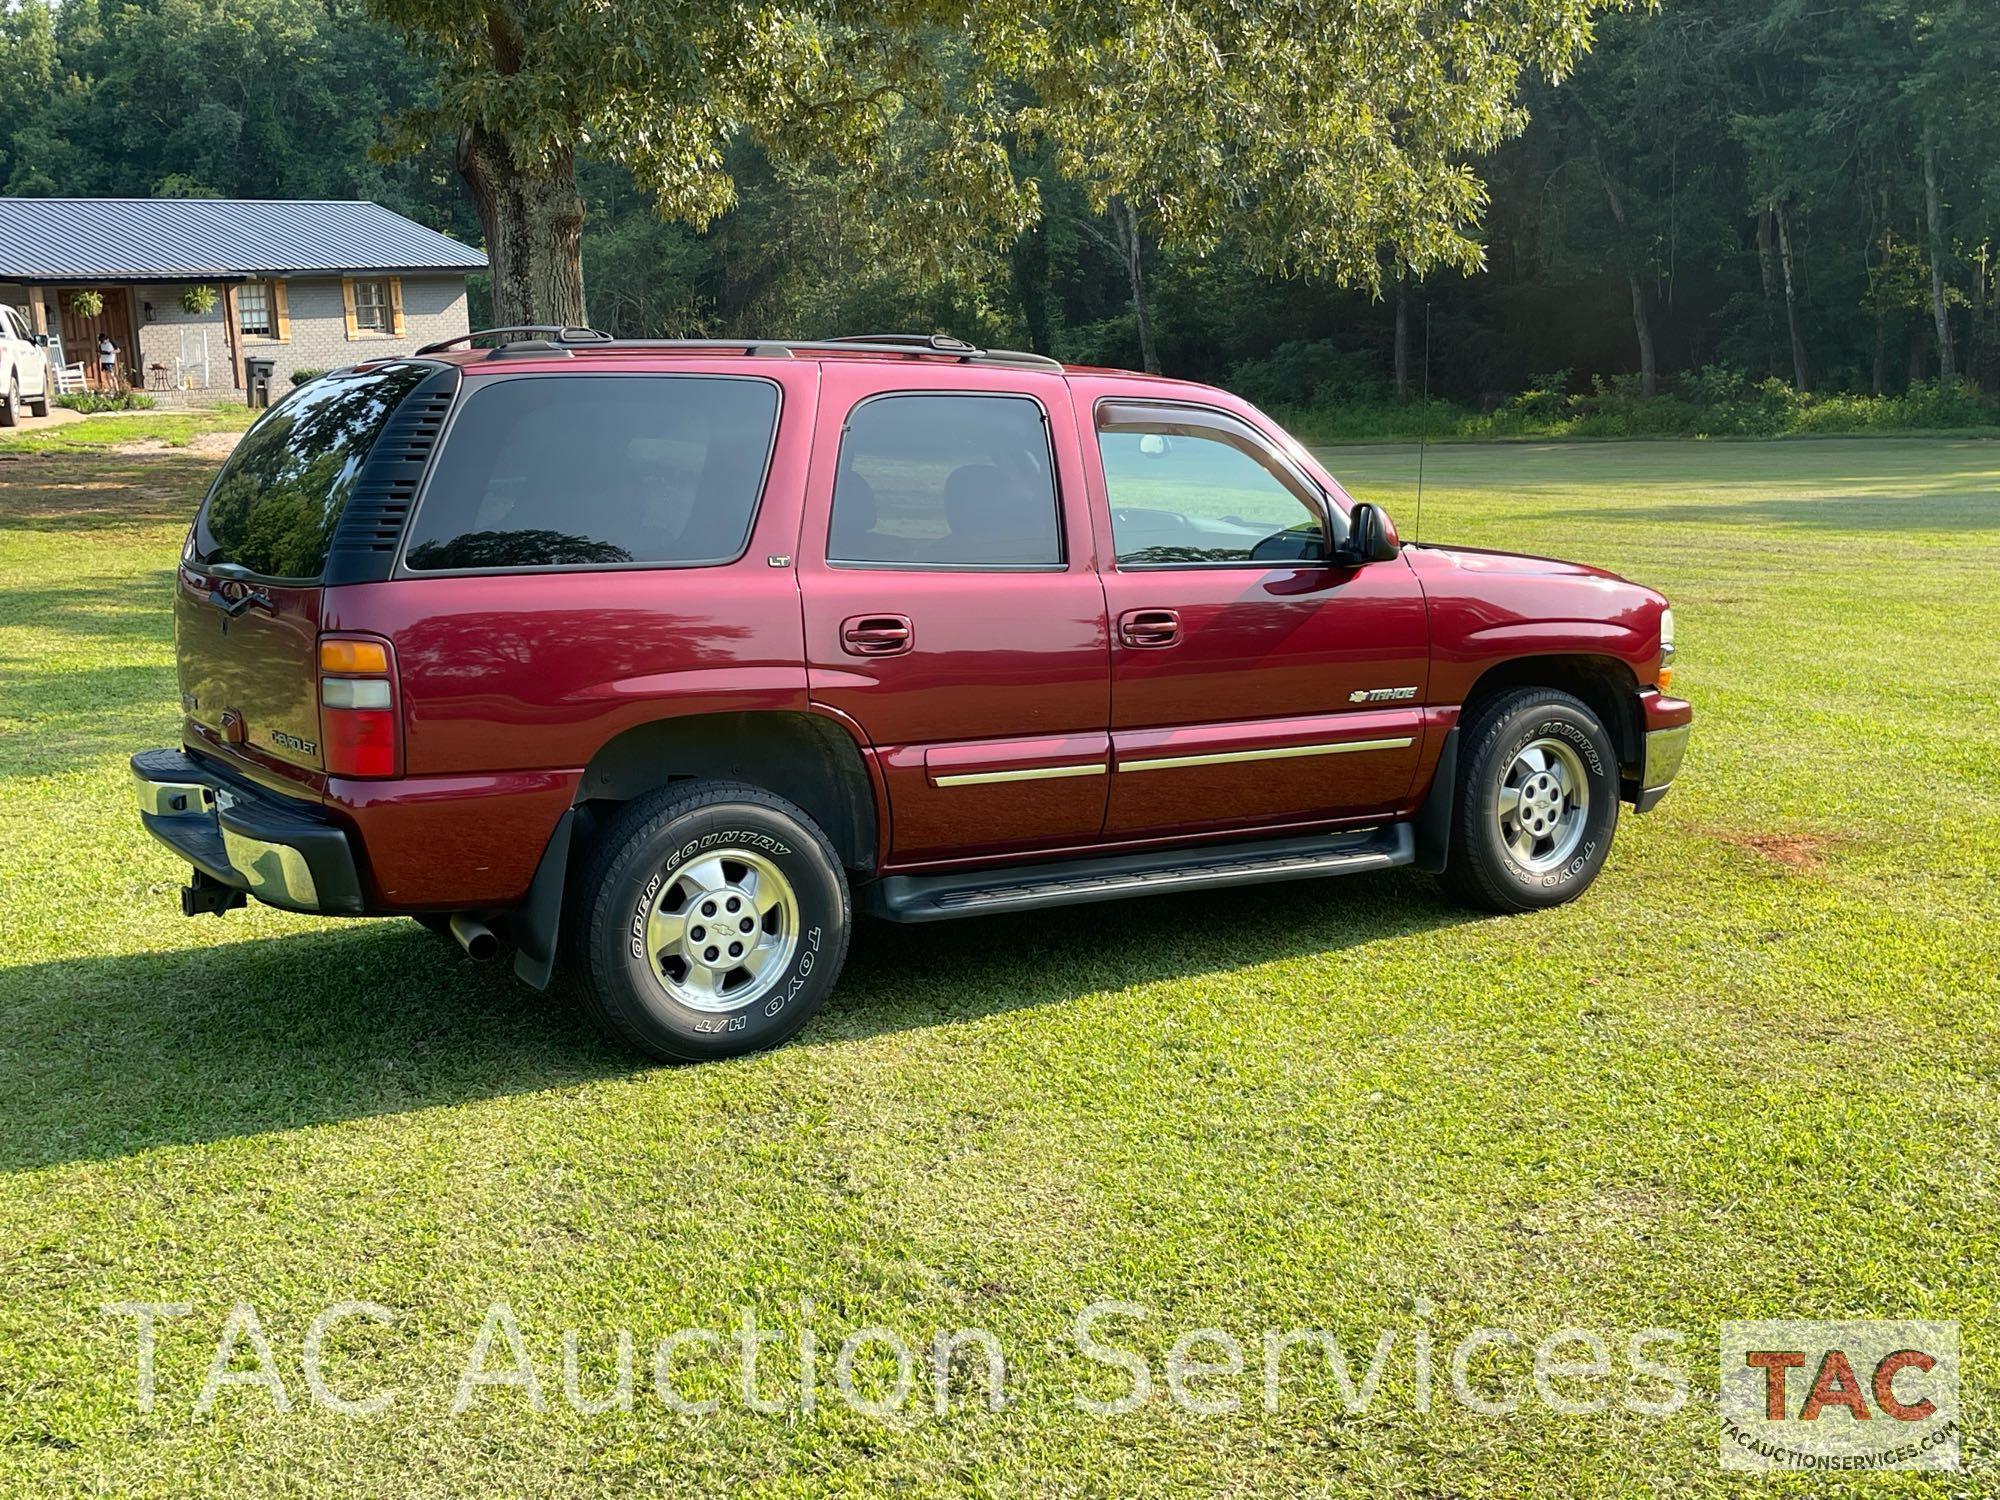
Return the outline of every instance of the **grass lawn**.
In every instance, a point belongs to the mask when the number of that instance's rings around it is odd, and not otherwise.
[[[81,421],[27,431],[0,432],[0,455],[20,454],[92,453],[127,446],[186,448],[210,434],[242,433],[258,413],[246,407],[234,405],[190,410],[155,410],[99,414]]]
[[[1495,1495],[1825,1493],[1824,1479],[1748,1480],[1719,1472],[1712,1396],[1722,1319],[1885,1315],[1958,1320],[1965,1348],[1965,1472],[1869,1479],[1869,1492],[1991,1493],[2000,1486],[2000,1175],[2000,444],[1943,439],[1432,448],[1423,534],[1600,561],[1671,593],[1697,735],[1682,782],[1653,816],[1623,823],[1607,874],[1580,904],[1519,919],[1468,916],[1411,873],[859,934],[843,989],[797,1043],[762,1058],[687,1070],[643,1067],[598,1043],[575,1014],[405,922],[323,923],[261,909],[187,922],[175,913],[182,871],[136,827],[123,759],[176,733],[166,592],[187,515],[212,461],[177,452],[0,457],[0,1492],[511,1494],[905,1492]],[[1535,1340],[1574,1324],[1610,1342],[1609,1410],[1563,1417],[1535,1396],[1520,1349],[1489,1349],[1470,1369],[1482,1392],[1526,1394],[1513,1416],[1474,1416],[1448,1394],[1448,1351],[1481,1325]],[[875,1324],[920,1347],[919,1396],[889,1421],[851,1411],[832,1385],[839,1342]],[[744,1308],[780,1335],[759,1365],[772,1416],[734,1390],[735,1348],[681,1347],[674,1389],[713,1414],[671,1412],[652,1389],[651,1349],[674,1328],[735,1329]],[[1396,1336],[1374,1403],[1351,1414],[1312,1349],[1289,1353],[1269,1412],[1260,1388],[1264,1330],[1335,1330],[1360,1372],[1381,1332]],[[512,1388],[448,1409],[490,1303],[508,1301],[543,1382],[543,1412]],[[233,1301],[253,1304],[293,1404],[237,1386],[194,1408]],[[1196,1415],[1167,1397],[1162,1366],[1177,1335],[1212,1326],[1242,1341],[1251,1369],[1196,1382],[1191,1395],[1242,1400],[1236,1414]],[[1678,1329],[1692,1399],[1664,1419],[1623,1409],[1629,1332]],[[1131,1388],[1071,1338],[1076,1314],[1102,1298],[1146,1308],[1097,1331],[1149,1365],[1157,1398],[1117,1417],[1078,1408]],[[338,1417],[308,1399],[301,1350],[313,1316],[346,1297],[385,1304],[393,1322],[348,1321],[326,1338],[325,1382],[349,1397],[398,1392],[378,1415]],[[1011,1404],[988,1412],[979,1362],[952,1362],[947,1416],[930,1409],[930,1335],[977,1325],[1006,1350]],[[1339,449],[1330,462],[1413,534],[1410,449]],[[634,1409],[580,1415],[563,1392],[563,1330],[579,1330],[584,1395],[608,1394],[617,1329],[638,1340]],[[191,1304],[159,1332],[156,1406],[140,1409],[133,1321],[102,1310],[126,1299]],[[819,1338],[816,1410],[799,1411],[799,1329]],[[1438,1347],[1431,1409],[1415,1402],[1413,1336]],[[856,1379],[879,1396],[891,1376],[877,1345]]]

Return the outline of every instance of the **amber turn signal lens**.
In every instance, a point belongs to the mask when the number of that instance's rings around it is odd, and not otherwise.
[[[1657,676],[1657,687],[1664,692],[1671,687],[1674,675],[1674,669],[1670,666],[1664,666],[1659,669]]]
[[[327,638],[319,643],[319,663],[322,671],[344,673],[386,673],[388,669],[387,651],[381,643]]]

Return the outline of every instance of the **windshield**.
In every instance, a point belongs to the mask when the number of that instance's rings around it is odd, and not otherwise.
[[[326,375],[297,388],[252,427],[218,475],[196,524],[192,561],[201,566],[230,565],[273,579],[318,579],[323,569],[333,534],[367,456],[399,403],[437,367],[400,361],[365,373]]]

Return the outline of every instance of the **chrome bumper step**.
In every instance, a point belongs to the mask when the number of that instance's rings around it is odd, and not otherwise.
[[[1128,896],[1347,874],[1414,863],[1414,837],[1406,822],[1366,830],[1190,848],[965,872],[884,877],[861,892],[865,909],[889,920],[916,922],[1117,899]]]

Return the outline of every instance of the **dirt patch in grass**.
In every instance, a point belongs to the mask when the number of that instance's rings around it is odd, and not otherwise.
[[[1748,833],[1733,831],[1717,831],[1715,836],[1736,847],[1753,851],[1778,864],[1795,869],[1817,869],[1824,865],[1834,841],[1823,836],[1800,833]]]

